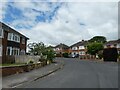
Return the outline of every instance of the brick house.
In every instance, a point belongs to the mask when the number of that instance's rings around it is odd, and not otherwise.
[[[88,41],[86,41],[82,40],[82,41],[76,43],[70,46],[69,50],[72,56],[73,55],[77,55],[78,54],[80,56],[85,56],[87,51],[87,47]]]
[[[60,44],[55,46],[53,49],[55,52],[57,56],[62,56],[63,53],[69,53],[69,46],[68,46],[64,44],[60,43]]]
[[[20,33],[13,29],[9,26],[1,22],[0,23],[0,63],[6,63],[10,62],[8,59],[8,57],[11,57],[17,55],[25,55],[26,54],[26,50],[27,40],[30,39]]]
[[[104,44],[104,48],[106,48],[111,47],[109,48],[116,47],[118,50],[119,55],[120,53],[120,39],[116,40],[109,41]]]

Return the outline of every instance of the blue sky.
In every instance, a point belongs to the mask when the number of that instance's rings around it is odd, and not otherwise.
[[[118,39],[118,27],[117,23],[118,17],[118,3],[116,2],[47,2],[50,0],[47,0],[43,2],[39,2],[35,0],[25,0],[20,2],[13,0],[13,2],[9,2],[6,0],[6,1],[1,3],[2,7],[2,9],[0,9],[0,13],[2,14],[0,18],[1,21],[7,24],[16,30],[22,33],[28,37],[30,38],[29,42],[43,42],[47,44],[56,45],[60,43],[64,43],[68,45],[70,45],[74,43],[83,39],[87,40],[93,37],[94,36],[98,35],[107,37],[108,40]]]
[[[43,2],[45,3],[41,2],[42,5],[42,3],[45,4],[43,3],[47,4],[47,6],[51,9],[47,11],[43,11],[39,10],[29,7],[24,8],[29,12],[32,13],[37,13],[36,18],[35,16],[35,21],[34,21],[35,23],[44,22],[48,22],[50,23],[54,17],[56,13],[59,9],[61,7],[62,3],[55,3],[57,4],[50,2]],[[7,2],[7,9],[6,7],[5,11],[6,12],[3,17],[5,18],[2,18],[2,21],[8,23],[6,24],[10,24],[14,21],[19,20],[23,19],[21,20],[26,20],[30,19],[23,14],[25,12],[23,11],[16,6],[13,6],[17,3],[13,2],[9,2],[8,4]],[[25,25],[15,25],[14,28],[18,29],[22,28],[29,29],[34,26],[30,25],[27,25],[27,24]],[[33,2],[34,5],[37,5],[37,2]],[[26,2],[16,2],[19,3],[28,3]]]

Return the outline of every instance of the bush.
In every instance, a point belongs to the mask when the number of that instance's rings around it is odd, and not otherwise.
[[[120,62],[120,54],[118,54],[118,59]]]
[[[69,54],[67,53],[63,53],[63,57],[68,58],[69,56]]]
[[[101,59],[103,58],[103,51],[102,50],[98,52],[98,56],[100,60]]]
[[[34,63],[31,59],[28,63],[29,64],[33,64]]]
[[[98,54],[99,59],[102,59],[103,57],[103,55],[102,54]]]

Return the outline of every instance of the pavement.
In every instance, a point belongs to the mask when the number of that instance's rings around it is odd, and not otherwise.
[[[113,88],[115,90],[114,88],[119,88],[118,87],[118,63],[112,62],[102,62],[91,60],[82,60],[75,58],[60,58],[57,60],[63,60],[65,64],[64,68],[61,69],[56,72],[54,72],[51,74],[43,78],[40,78],[36,80],[31,82],[32,83],[26,83],[21,85],[15,88]]]
[[[64,66],[64,62],[60,60],[56,60],[55,59],[56,63],[53,63],[49,65],[47,65],[38,69],[35,69],[29,72],[26,72],[18,74],[12,75],[5,77],[2,78],[2,88],[15,88],[23,84],[33,82],[31,81],[36,81],[36,80],[44,77],[60,69]]]

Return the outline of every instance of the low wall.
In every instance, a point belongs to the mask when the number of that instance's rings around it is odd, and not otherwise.
[[[26,55],[22,55],[20,56],[15,56],[15,63],[28,63],[30,61],[34,61],[34,63],[37,63],[39,61],[40,57],[41,56],[32,56]]]
[[[79,58],[82,59],[95,59],[95,56],[93,55],[80,55]]]
[[[19,66],[14,66],[2,67],[1,66],[0,71],[2,71],[2,75],[3,77],[6,76],[14,74],[16,74],[24,72],[28,72],[34,69],[36,69],[42,67],[46,65],[46,61],[43,61],[45,62],[35,64],[31,64]]]
[[[4,55],[3,58],[2,63],[15,63],[15,57],[13,56],[6,55],[8,56]]]

